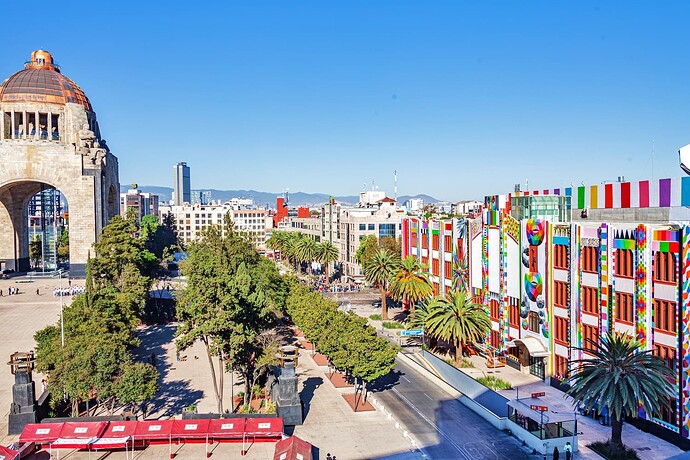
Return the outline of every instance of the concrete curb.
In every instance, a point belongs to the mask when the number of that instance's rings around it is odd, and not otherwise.
[[[421,455],[421,460],[426,460],[429,458],[422,448],[419,444],[417,440],[412,437],[408,431],[404,429],[400,423],[394,419],[393,414],[387,410],[385,406],[378,401],[375,397],[371,396],[369,398],[378,409],[382,411],[393,424],[394,424],[395,428],[401,431],[404,438],[408,439],[412,447],[413,451],[419,451]]]
[[[397,358],[414,368],[416,370],[431,382],[435,384],[454,398],[459,398],[463,396],[463,394],[436,375],[403,353],[399,353]],[[430,364],[429,367],[433,368]]]

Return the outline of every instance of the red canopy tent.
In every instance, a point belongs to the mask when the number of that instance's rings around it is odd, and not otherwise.
[[[170,442],[171,438],[171,433],[173,425],[173,420],[146,420],[137,422],[133,436],[135,440],[152,441],[160,443],[160,441],[165,441]]]
[[[173,439],[196,440],[206,440],[209,436],[208,429],[211,419],[195,419],[193,420],[174,420],[171,433]]]
[[[92,443],[91,448],[97,450],[101,449],[103,450],[126,449],[135,431],[138,421],[111,421],[105,430],[101,435],[99,439]]]
[[[243,439],[244,431],[246,422],[246,418],[232,418],[228,419],[211,419],[207,429],[209,438],[219,442],[226,441],[237,441]]]
[[[292,436],[277,442],[275,447],[274,460],[312,460],[312,445],[309,443],[296,436]]]
[[[65,422],[61,430],[58,438],[51,444],[51,448],[87,449],[105,430],[108,422],[102,421],[100,422]]]
[[[19,452],[15,450],[10,449],[3,446],[0,446],[0,460],[19,460]]]
[[[42,424],[27,424],[21,434],[19,440],[22,443],[33,442],[40,445],[47,445],[58,439],[61,430],[62,430],[64,423],[46,423]]]
[[[282,437],[283,425],[282,418],[278,417],[273,418],[247,418],[245,429],[245,433],[247,437],[261,438],[258,440],[271,440],[276,438],[281,439]]]

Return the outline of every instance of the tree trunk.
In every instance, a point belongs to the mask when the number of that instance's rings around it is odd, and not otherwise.
[[[225,371],[224,360],[222,350],[218,359],[219,363],[219,391],[220,411],[221,415],[224,411],[223,399],[224,393],[224,375]]]
[[[611,438],[610,440],[611,444],[615,446],[620,449],[623,449],[622,436],[623,421],[619,419],[611,418]]]
[[[380,286],[381,300],[381,307],[382,319],[384,320],[388,320],[387,302],[386,299],[386,291],[385,287],[382,283]]]
[[[462,355],[462,342],[458,341],[456,342],[455,357],[456,365],[460,366]]]
[[[218,389],[218,381],[216,375],[215,369],[209,345],[207,339],[202,339],[206,349],[208,360],[210,366],[213,386],[216,399],[217,403],[217,408],[220,414],[222,412],[222,402],[220,399],[220,395]]]

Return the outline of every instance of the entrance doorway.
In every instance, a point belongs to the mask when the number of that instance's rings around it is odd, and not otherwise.
[[[530,356],[529,361],[530,370],[530,374],[534,375],[540,378],[541,380],[545,380],[545,369],[544,358],[540,357],[534,357]]]

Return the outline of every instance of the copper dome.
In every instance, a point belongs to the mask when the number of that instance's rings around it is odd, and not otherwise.
[[[32,53],[30,62],[25,63],[25,69],[10,76],[0,87],[0,102],[37,102],[57,104],[75,103],[82,105],[87,111],[92,111],[91,104],[82,89],[70,79],[60,73],[59,67],[54,64],[52,56],[47,51],[37,50]]]

